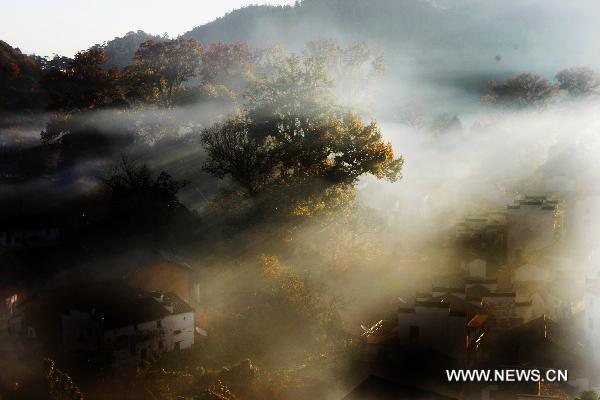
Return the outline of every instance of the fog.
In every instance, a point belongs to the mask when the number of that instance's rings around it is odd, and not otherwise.
[[[327,216],[290,223],[241,210],[244,204],[231,206],[226,195],[233,185],[229,178],[218,179],[201,169],[207,157],[198,133],[231,114],[239,103],[207,102],[170,108],[143,107],[127,110],[87,111],[79,116],[81,124],[103,140],[51,147],[40,143],[39,135],[54,114],[10,115],[11,124],[1,128],[2,150],[7,156],[1,195],[5,204],[29,204],[53,210],[79,198],[102,193],[104,181],[123,154],[149,167],[154,175],[166,170],[174,179],[188,182],[178,193],[178,199],[197,219],[197,227],[175,223],[173,230],[153,242],[142,235],[105,237],[106,244],[116,242],[114,254],[90,251],[69,259],[69,267],[32,280],[35,287],[47,289],[78,281],[111,279],[134,264],[143,264],[152,252],[168,250],[190,263],[200,280],[202,310],[209,335],[203,360],[186,361],[186,368],[215,368],[250,357],[260,369],[282,373],[298,373],[311,382],[330,382],[329,390],[323,398],[340,399],[368,369],[363,362],[346,353],[327,365],[329,353],[323,352],[321,361],[305,356],[323,349],[305,338],[315,336],[313,324],[293,321],[270,295],[291,286],[300,287],[307,303],[323,301],[332,311],[328,322],[340,320],[344,332],[356,340],[362,334],[361,323],[369,326],[381,319],[395,319],[396,308],[459,270],[467,260],[454,241],[456,225],[470,215],[505,208],[521,195],[550,193],[562,196],[597,194],[600,177],[600,99],[597,92],[575,99],[562,90],[544,107],[507,108],[482,101],[490,80],[501,82],[517,73],[535,73],[553,82],[557,71],[578,65],[600,70],[599,28],[600,7],[596,1],[453,1],[381,2],[381,8],[359,1],[354,15],[333,18],[329,11],[317,17],[303,4],[287,31],[275,12],[239,29],[246,36],[224,35],[223,41],[246,40],[256,48],[281,43],[286,51],[299,54],[305,41],[333,37],[343,46],[358,40],[384,53],[386,72],[363,85],[359,96],[352,96],[340,80],[333,90],[342,106],[356,110],[365,121],[376,120],[384,138],[404,160],[401,180],[391,183],[368,175],[359,179],[351,212],[341,209]],[[218,21],[187,34],[220,40]],[[262,296],[268,299],[266,310],[244,312]],[[277,273],[260,275],[272,267],[262,256],[274,256]],[[372,8],[358,29],[348,22],[359,20],[366,8]],[[576,261],[596,249],[578,247]],[[223,344],[219,335],[211,336],[211,330],[231,334]],[[46,159],[47,170],[28,160]],[[84,212],[98,203],[81,202]],[[278,334],[267,338],[271,322]],[[561,256],[573,250],[568,240]],[[406,7],[406,14],[388,14]],[[288,284],[298,277],[303,285]],[[181,239],[177,232],[193,232]],[[381,28],[372,24],[382,18]],[[321,2],[332,7],[339,2]],[[236,332],[237,323],[246,327]]]

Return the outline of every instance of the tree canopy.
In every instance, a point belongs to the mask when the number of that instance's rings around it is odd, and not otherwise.
[[[481,98],[491,103],[499,105],[512,107],[543,106],[549,103],[560,88],[559,86],[537,75],[531,74],[521,74],[511,78],[500,84],[495,81],[490,82],[488,93]]]
[[[391,144],[383,141],[381,132],[375,122],[364,123],[358,115],[336,106],[331,91],[331,81],[325,72],[325,64],[291,55],[274,71],[259,77],[245,95],[246,103],[240,112],[202,132],[201,141],[209,155],[204,170],[221,178],[229,175],[248,197],[253,197],[275,190],[299,189],[295,193],[305,198],[328,187],[340,184],[353,185],[363,175],[369,174],[395,182],[400,176],[403,162],[402,158],[395,158]]]
[[[124,99],[123,93],[119,85],[119,72],[116,66],[106,71],[103,67],[107,60],[106,54],[101,50],[93,48],[85,51],[78,52],[65,68],[49,68],[40,82],[48,94],[50,101],[48,108],[58,110],[64,110],[91,109],[109,105],[121,103]]]
[[[10,110],[38,108],[41,102],[39,87],[39,81],[41,74],[41,70],[34,57],[23,54],[20,50],[12,47],[6,43],[0,40],[0,109]]]
[[[200,65],[203,48],[201,44],[194,39],[179,38],[174,40],[157,42],[152,40],[142,43],[135,54],[132,64],[124,69],[124,80],[128,97],[150,103],[157,103],[164,106],[171,106],[183,83],[187,80],[196,76]]]
[[[574,67],[562,70],[556,74],[556,78],[559,83],[561,90],[566,90],[570,95],[577,96],[593,93],[595,91],[600,87],[600,74],[588,67]]]

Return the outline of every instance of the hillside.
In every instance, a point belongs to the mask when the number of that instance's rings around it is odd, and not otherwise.
[[[392,70],[413,68],[434,79],[441,72],[460,78],[464,75],[482,75],[485,79],[494,74],[506,75],[533,69],[542,73],[552,73],[567,64],[574,65],[588,61],[597,51],[587,38],[591,37],[599,12],[592,1],[578,0],[574,4],[556,0],[546,1],[538,0],[520,1],[512,0],[500,2],[465,0],[458,1],[410,0],[377,0],[375,8],[372,2],[357,0],[305,0],[293,6],[280,7],[264,6],[253,6],[234,11],[212,22],[195,28],[185,34],[206,44],[218,41],[228,42],[245,41],[254,46],[263,46],[280,43],[291,49],[300,49],[303,43],[314,38],[333,37],[342,42],[363,40],[382,49]],[[574,19],[578,20],[577,26],[565,23]]]

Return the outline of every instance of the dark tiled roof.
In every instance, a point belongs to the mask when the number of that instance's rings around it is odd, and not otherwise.
[[[415,313],[415,312],[414,308],[404,307],[399,307],[398,310],[399,313]]]
[[[193,308],[174,293],[164,293],[164,303],[169,304],[173,307],[173,314],[178,314],[185,313],[194,312]]]
[[[171,313],[149,294],[141,293],[129,288],[117,284],[113,285],[106,285],[87,285],[72,289],[64,300],[64,311],[73,310],[92,313],[98,318],[103,319],[103,326],[110,329],[128,326],[133,324],[158,320]]]
[[[458,317],[467,317],[467,313],[466,312],[456,311],[451,310],[448,314],[449,316]]]
[[[427,307],[434,308],[445,308],[447,309],[451,307],[449,306],[451,305],[442,303],[443,302],[433,300],[433,301],[428,300],[426,301],[416,300],[415,302],[415,306]]]
[[[485,295],[482,297],[516,297],[516,292],[512,291],[514,292],[492,292]]]
[[[432,292],[436,292],[453,293],[464,293],[466,289],[462,288],[448,287],[433,287],[432,290]]]
[[[466,281],[466,283],[471,284],[493,284],[497,283],[497,278],[488,279],[484,278],[467,278]]]

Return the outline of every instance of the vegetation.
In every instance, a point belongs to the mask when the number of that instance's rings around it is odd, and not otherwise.
[[[566,90],[571,96],[579,96],[594,93],[596,89],[600,86],[600,75],[592,69],[585,67],[575,67],[563,70],[557,73],[556,78],[560,86],[560,90]]]
[[[553,98],[558,91],[560,87],[537,75],[531,74],[523,74],[512,77],[500,85],[494,81],[490,82],[488,93],[483,96],[483,100],[499,105],[519,108],[531,106],[540,107],[547,105]]]
[[[152,35],[140,30],[137,31],[131,31],[127,33],[122,37],[117,37],[111,40],[95,46],[94,47],[104,52],[107,57],[107,61],[104,65],[108,68],[113,65],[117,66],[121,70],[133,62],[134,56],[142,43],[150,41],[156,42],[169,40],[166,35],[160,36],[156,35]]]
[[[21,209],[62,206],[58,219],[67,232],[73,252],[55,265],[106,265],[129,250],[171,251],[195,260],[194,272],[200,275],[201,317],[209,336],[190,352],[142,363],[134,373],[104,378],[114,393],[103,394],[106,398],[209,399],[318,398],[325,386],[318,376],[328,370],[334,377],[351,365],[358,343],[346,330],[347,317],[363,316],[344,307],[362,307],[344,285],[354,278],[366,292],[410,284],[408,277],[398,275],[396,249],[385,256],[380,250],[390,240],[385,228],[395,222],[385,221],[357,198],[357,186],[365,177],[394,183],[402,179],[404,160],[384,138],[381,126],[365,110],[386,70],[382,51],[359,41],[343,45],[330,39],[309,41],[298,53],[290,54],[281,46],[254,48],[244,42],[210,43],[210,26],[175,39],[135,32],[77,53],[72,59],[58,56],[49,59],[26,55],[0,41],[0,111],[29,115],[33,121],[13,123],[39,135],[6,151],[10,160],[2,164],[2,179],[16,181],[31,194]],[[590,96],[598,91],[598,74],[589,68],[570,68],[557,73],[554,81],[534,74],[522,74],[491,84],[481,100],[508,109],[542,108],[553,102]],[[444,135],[464,131],[460,117],[453,112],[433,112],[428,120],[420,110],[409,109],[401,118],[414,128],[438,134],[431,139],[443,143]],[[335,17],[347,2],[306,0],[294,6],[270,9],[285,25],[302,12]],[[82,390],[50,360],[46,360],[45,371],[52,399],[83,399]],[[430,24],[443,12],[423,2],[406,12],[396,1],[386,1],[383,9]],[[344,16],[360,31],[371,29],[381,18],[362,2],[353,1],[352,15]],[[263,8],[254,6],[226,17],[225,25],[241,16],[257,16]],[[59,188],[56,198],[31,190],[40,182]],[[90,399],[98,388],[76,377]],[[11,161],[34,171],[16,175]],[[432,259],[425,255],[410,261],[414,268]],[[385,26],[378,26],[370,37],[385,36]],[[385,274],[375,268],[393,264],[393,273]],[[425,215],[429,196],[422,201]]]
[[[598,393],[593,390],[585,390],[587,391],[582,391],[577,398],[577,399],[582,400],[597,400],[599,397]]]
[[[0,41],[0,110],[7,110],[11,111],[23,109],[38,109],[43,100],[40,98],[39,85],[39,81],[41,74],[41,69],[34,57],[28,56],[22,53],[19,49],[13,48],[7,43]]]
[[[57,67],[51,68],[46,72],[41,80],[41,84],[49,98],[48,108],[52,110],[68,111],[99,108],[110,105],[115,105],[124,99],[122,90],[118,84],[119,78],[119,71],[115,67],[105,71],[103,67],[107,60],[106,54],[102,50],[96,49],[78,52],[65,68]]]
[[[204,47],[194,39],[179,38],[174,40],[157,42],[149,41],[142,43],[135,54],[132,64],[124,69],[124,80],[129,98],[146,103],[157,103],[167,107],[172,106],[175,98],[184,82],[191,78],[195,77],[198,71]]]
[[[70,376],[57,368],[56,369],[55,362],[51,359],[44,359],[44,367],[45,373],[50,389],[50,398],[53,400],[84,400],[84,397],[79,387],[75,384]]]

